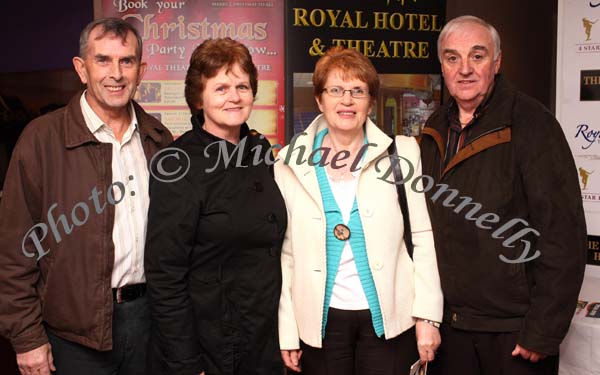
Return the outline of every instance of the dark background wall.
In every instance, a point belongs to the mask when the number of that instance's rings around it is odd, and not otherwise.
[[[2,55],[0,62],[0,94],[18,97],[30,113],[37,114],[42,107],[51,103],[65,103],[82,86],[72,68],[71,59],[78,51],[78,35],[85,25],[93,19],[93,0],[20,1],[3,1],[3,8],[0,14],[0,28]],[[507,0],[503,1],[459,0],[447,0],[447,18],[470,14],[482,17],[496,26],[502,38],[503,61],[501,72],[523,91],[534,97],[550,108],[554,107],[556,18],[557,14],[557,0]],[[3,374],[15,374],[14,355],[8,343],[0,338],[0,367]]]
[[[93,0],[58,0],[46,1],[12,0],[3,2],[0,14],[0,33],[2,40],[3,57],[0,61],[0,73],[38,71],[42,70],[69,69],[71,65],[71,58],[78,52],[78,37],[83,27],[93,19]]]

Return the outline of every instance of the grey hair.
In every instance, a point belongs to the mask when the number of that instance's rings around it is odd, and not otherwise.
[[[498,32],[492,25],[480,18],[470,15],[463,15],[455,18],[446,23],[440,33],[437,43],[437,50],[440,63],[442,60],[442,55],[441,46],[442,42],[449,34],[453,32],[461,26],[468,23],[474,23],[482,26],[487,29],[491,36],[494,44],[494,61],[497,60],[501,52],[501,40]]]
[[[137,29],[125,21],[119,18],[102,18],[89,23],[83,30],[80,35],[79,44],[79,57],[84,58],[86,54],[90,35],[93,29],[99,26],[102,27],[102,33],[96,38],[98,39],[102,38],[108,34],[113,34],[121,39],[124,43],[126,40],[129,32],[133,33],[137,41],[136,54],[138,61],[141,61],[142,55],[142,39]]]

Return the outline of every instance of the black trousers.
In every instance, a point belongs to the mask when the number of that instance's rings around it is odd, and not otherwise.
[[[443,324],[441,328],[442,343],[433,362],[428,365],[428,375],[545,375],[558,375],[558,356],[552,356],[535,363],[531,362],[520,357],[512,357],[511,353],[515,347],[519,332],[510,332],[496,333],[465,331],[453,328],[448,324]]]
[[[151,322],[150,312],[146,295],[131,301],[113,305],[113,350],[101,352],[64,339],[52,334],[48,334],[56,369],[56,375],[146,375],[146,354]]]
[[[416,342],[414,327],[397,337],[387,340],[377,337],[372,325],[370,310],[361,310],[355,311],[330,308],[328,318],[325,335],[321,349],[312,347],[301,342],[301,348],[303,352],[301,359],[302,375],[408,375],[410,367],[419,357]]]

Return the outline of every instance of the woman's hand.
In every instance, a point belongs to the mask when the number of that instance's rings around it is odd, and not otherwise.
[[[416,334],[417,346],[421,362],[431,362],[435,357],[435,352],[441,343],[441,339],[439,329],[421,319],[418,319],[416,325]]]
[[[301,372],[300,363],[300,358],[302,354],[302,351],[298,349],[292,350],[281,350],[282,359],[285,365],[292,370],[297,372]]]

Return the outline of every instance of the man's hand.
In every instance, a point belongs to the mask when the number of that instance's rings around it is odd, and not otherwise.
[[[50,344],[47,343],[39,347],[24,353],[17,353],[16,357],[18,366],[21,373],[21,375],[51,375],[51,371],[56,371],[53,362],[53,358]]]
[[[297,372],[301,372],[300,363],[300,358],[302,354],[302,351],[298,349],[292,350],[281,350],[282,359],[285,365],[292,370]]]
[[[421,320],[417,320],[416,327],[416,334],[417,346],[420,357],[421,362],[427,362],[432,361],[435,357],[435,353],[441,342],[440,334],[439,329],[428,323]]]
[[[532,351],[529,350],[524,348],[517,344],[514,349],[512,353],[512,357],[516,357],[520,355],[523,359],[528,360],[535,363],[536,362],[547,357],[547,355]]]

